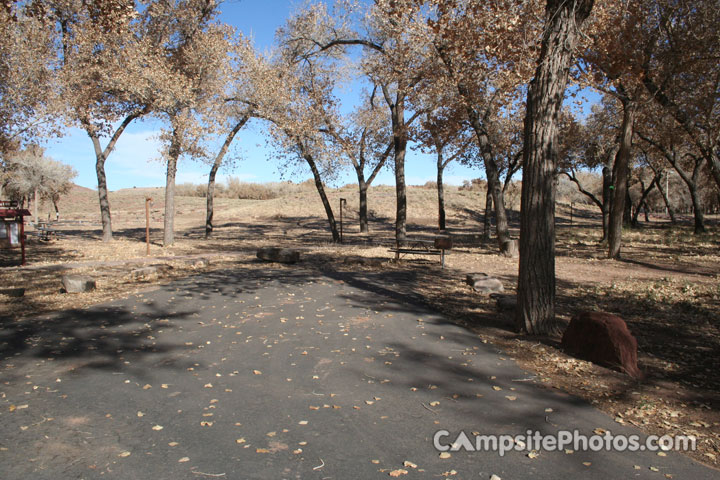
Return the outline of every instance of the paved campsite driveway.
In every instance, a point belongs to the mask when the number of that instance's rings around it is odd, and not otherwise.
[[[240,267],[231,271],[201,275],[137,296],[98,307],[15,324],[6,323],[0,333],[0,479],[110,479],[292,479],[449,478],[575,478],[720,478],[720,474],[673,452],[664,457],[651,453],[541,452],[535,459],[515,450],[502,457],[492,452],[455,452],[443,459],[432,446],[433,433],[441,429],[456,433],[520,434],[530,429],[550,433],[560,429],[579,429],[588,436],[598,427],[617,433],[635,433],[577,399],[538,386],[509,359],[476,336],[406,298],[386,295],[385,287],[403,281],[388,272],[324,273],[298,267],[267,269],[263,273]]]

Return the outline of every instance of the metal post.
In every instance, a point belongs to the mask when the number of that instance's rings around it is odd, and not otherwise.
[[[343,243],[343,207],[345,203],[346,205],[346,199],[340,197],[340,243]]]
[[[150,235],[149,222],[150,224],[149,209],[150,203],[152,202],[152,198],[147,196],[145,200],[146,220],[146,255],[149,256],[150,254]]]

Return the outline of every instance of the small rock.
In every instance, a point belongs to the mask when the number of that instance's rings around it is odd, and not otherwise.
[[[149,277],[158,274],[158,268],[153,266],[147,266],[149,267],[144,267],[132,270],[130,274],[131,279],[135,280]]]
[[[91,291],[96,289],[96,280],[89,276],[71,275],[63,275],[62,280],[63,286],[66,293],[79,293]]]
[[[505,290],[501,281],[484,273],[472,273],[466,275],[466,281],[476,292],[486,294],[497,293],[501,293]]]
[[[298,262],[300,258],[300,252],[297,250],[285,248],[273,247],[265,247],[257,250],[257,258],[267,261],[291,264]]]

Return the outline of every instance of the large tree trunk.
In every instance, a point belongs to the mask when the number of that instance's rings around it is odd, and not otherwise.
[[[516,318],[516,324],[519,329],[531,334],[548,334],[556,330],[555,311],[555,233],[554,226],[557,142],[557,122],[565,91],[571,62],[579,33],[593,6],[593,0],[546,0],[546,22],[536,72],[528,90],[524,137],[522,198],[521,203],[521,226],[519,248],[520,253]]]
[[[633,227],[632,218],[632,199],[630,193],[631,182],[630,179],[630,173],[628,170],[628,176],[627,183],[625,191],[625,201],[623,215],[623,227],[628,228]]]
[[[675,225],[677,222],[674,209],[670,203],[669,194],[662,186],[662,181],[656,181],[656,185],[662,197],[668,213],[672,225]]]
[[[325,191],[321,176],[313,157],[307,153],[303,153],[303,157],[308,164],[312,172],[316,188],[321,198],[324,207],[331,231],[334,244],[340,242],[340,237],[332,208]],[[304,147],[301,146],[301,151],[304,151]]]
[[[496,229],[497,239],[499,248],[502,252],[506,244],[510,239],[509,228],[504,200],[503,185],[500,179],[500,174],[499,169],[492,155],[492,146],[490,145],[489,138],[477,113],[473,109],[468,107],[467,111],[470,123],[476,135],[481,151],[486,174],[488,190],[492,196],[495,211]]]
[[[444,189],[443,180],[444,164],[442,152],[437,152],[437,184],[438,206],[438,228],[442,231],[446,229],[446,215],[445,208]]]
[[[640,180],[642,191],[641,197],[634,212],[633,213],[631,223],[632,226],[637,226],[638,222],[638,218],[641,210],[644,205],[645,207],[645,213],[646,221],[648,221],[647,207],[646,202],[647,197],[652,190],[655,186],[657,178],[653,178],[651,182],[648,187],[645,187],[644,181],[642,179]]]
[[[168,152],[166,180],[165,199],[164,231],[163,240],[163,244],[166,248],[174,243],[174,227],[175,205],[174,201],[175,191],[175,181],[177,169],[177,164],[180,153],[180,137],[181,133],[177,127],[173,127],[171,143]]]
[[[393,138],[396,191],[396,221],[395,228],[396,246],[399,247],[405,243],[406,237],[407,208],[405,174],[405,159],[407,144],[407,133],[405,128],[404,107],[404,101],[401,96],[399,87],[395,97],[395,101],[393,102],[387,88],[383,85],[383,92],[391,111],[392,132]]]
[[[704,224],[704,209],[699,190],[697,186],[697,182],[686,182],[689,190],[693,206],[694,224],[694,233],[697,234],[707,232]]]
[[[399,246],[405,243],[406,237],[407,207],[405,176],[405,157],[407,141],[404,137],[396,137],[396,145],[394,154],[395,168],[396,192],[396,224],[395,228],[396,244]]]
[[[205,238],[209,238],[212,234],[213,230],[214,202],[214,193],[216,182],[216,175],[221,163],[216,160],[213,164],[209,173],[206,197],[206,215]]]
[[[96,155],[96,174],[98,182],[98,192],[102,229],[102,242],[109,242],[113,239],[111,220],[111,212],[108,194],[107,181],[104,165],[106,160],[106,154],[100,146],[99,138],[95,134],[87,131],[93,143]]]
[[[112,240],[112,232],[110,206],[108,196],[107,181],[104,166],[108,156],[113,150],[120,136],[132,121],[148,112],[148,107],[143,110],[130,114],[124,119],[115,131],[104,149],[101,147],[99,137],[95,130],[87,119],[82,121],[85,130],[92,142],[96,158],[96,173],[98,181],[98,192],[102,226],[103,233],[102,238],[103,242],[108,242]]]
[[[608,241],[609,231],[609,221],[612,199],[612,169],[607,165],[603,167],[602,174],[603,179],[602,202],[602,224],[603,234],[600,243],[604,243]]]
[[[491,212],[493,203],[492,197],[492,193],[488,186],[486,190],[485,208],[484,212],[483,223],[483,240],[486,242],[490,240],[491,216]]]
[[[635,110],[635,104],[625,96],[621,99],[623,107],[623,119],[621,129],[620,146],[615,159],[615,164],[613,169],[614,189],[610,212],[608,244],[608,258],[620,258],[623,221],[627,194],[627,188],[632,141]]]
[[[207,194],[206,225],[205,232],[205,236],[207,239],[211,235],[213,230],[214,200],[215,183],[216,175],[227,151],[235,136],[248,120],[248,117],[243,117],[228,134],[221,148],[215,158],[209,174]]]
[[[359,221],[360,233],[365,234],[369,232],[368,223],[367,191],[369,186],[366,182],[364,176],[362,169],[356,169],[357,174],[359,193]]]

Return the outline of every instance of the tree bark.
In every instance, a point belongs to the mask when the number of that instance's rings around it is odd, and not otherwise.
[[[602,210],[602,221],[603,235],[600,242],[603,244],[608,241],[609,235],[609,222],[612,199],[612,169],[607,165],[605,165],[602,170],[603,182],[603,195],[601,212]]]
[[[364,234],[369,232],[368,223],[368,216],[367,195],[368,185],[365,180],[363,171],[361,170],[356,170],[358,179],[359,197],[359,221],[360,233]]]
[[[404,103],[404,99],[400,93],[401,89],[398,85],[398,91],[393,98],[387,87],[383,84],[382,88],[383,94],[391,112],[391,117],[396,188],[396,217],[395,228],[396,246],[399,247],[405,243],[406,235],[407,208],[405,174],[405,157],[407,146],[407,135],[404,114],[405,114]]]
[[[106,154],[100,146],[99,138],[95,134],[88,132],[95,148],[96,158],[96,174],[98,182],[98,193],[102,227],[102,242],[110,242],[113,237],[112,230],[110,205],[109,201],[106,175],[104,166],[106,158]]]
[[[626,97],[621,97],[623,108],[623,119],[621,129],[620,146],[616,156],[613,171],[614,188],[610,212],[608,243],[608,258],[620,259],[623,221],[628,190],[627,188],[632,141],[635,110],[635,103]]]
[[[509,228],[505,206],[503,189],[503,185],[500,179],[500,174],[499,169],[492,154],[492,147],[490,144],[488,135],[477,113],[472,108],[468,107],[467,112],[471,125],[476,135],[483,159],[487,181],[487,186],[492,196],[496,223],[496,230],[498,245],[502,252],[505,243],[510,240]]]
[[[331,231],[333,242],[338,244],[340,241],[340,237],[332,208],[325,191],[321,176],[313,157],[308,153],[305,150],[304,146],[300,146],[304,158],[308,164],[312,172],[316,188],[321,198],[324,207]]]
[[[446,214],[445,209],[444,188],[443,184],[444,162],[442,152],[438,150],[437,155],[437,184],[438,206],[438,227],[440,231],[446,230]]]
[[[631,175],[630,168],[628,165],[628,175],[626,189],[624,209],[623,216],[623,227],[628,228],[633,227],[632,220],[633,209],[631,194],[630,196],[631,180]]]
[[[569,69],[580,29],[589,15],[593,5],[593,0],[546,0],[546,24],[536,71],[528,90],[524,135],[523,174],[521,205],[521,226],[519,248],[520,252],[516,317],[516,324],[519,329],[530,334],[550,334],[557,328],[555,318],[555,224],[554,220],[556,184],[557,124],[569,73]]]
[[[205,235],[206,238],[210,237],[213,231],[214,199],[215,181],[216,175],[227,151],[235,136],[245,124],[250,117],[243,117],[228,134],[221,148],[215,158],[209,174],[207,194],[206,222]]]
[[[104,149],[101,147],[99,137],[95,130],[90,124],[89,120],[86,119],[81,122],[93,145],[96,158],[96,173],[98,181],[98,192],[102,226],[103,233],[102,238],[103,242],[108,242],[112,240],[112,230],[110,205],[108,197],[107,181],[104,166],[109,155],[113,150],[117,142],[121,135],[130,123],[137,118],[147,113],[149,109],[147,107],[141,111],[135,112],[127,116],[121,123],[115,131]]]
[[[656,185],[662,197],[666,207],[672,225],[675,225],[677,222],[675,215],[675,211],[670,202],[669,196],[669,192],[665,191],[662,185],[662,181],[656,181]]]
[[[166,248],[174,243],[174,227],[175,205],[174,201],[175,193],[175,181],[177,169],[177,164],[180,153],[180,137],[181,133],[177,127],[173,127],[171,142],[168,153],[166,178],[165,203],[163,244]]]
[[[486,190],[485,208],[484,212],[483,225],[483,240],[487,242],[490,240],[491,232],[490,234],[491,224],[491,214],[493,202],[492,197],[492,193],[488,186]]]
[[[707,232],[704,223],[704,209],[698,186],[697,178],[692,178],[694,181],[690,182],[686,182],[689,190],[693,207],[694,225],[694,233],[697,234]],[[696,175],[692,176],[696,177]]]
[[[641,209],[645,204],[646,207],[646,199],[649,194],[655,186],[656,184],[657,177],[654,177],[648,187],[644,187],[644,183],[641,178],[641,184],[642,192],[641,197],[633,214],[631,222],[632,226],[637,226],[639,214]],[[645,212],[646,222],[647,220],[647,206]]]

